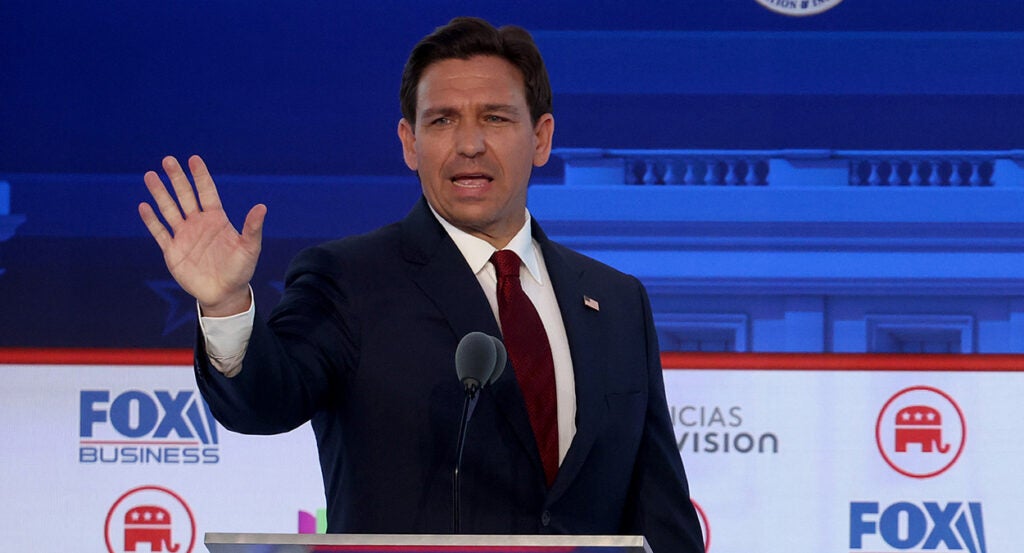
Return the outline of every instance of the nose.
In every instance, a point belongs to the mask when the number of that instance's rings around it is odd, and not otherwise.
[[[486,144],[483,130],[480,125],[474,122],[464,122],[459,123],[455,133],[456,150],[459,155],[471,158],[475,157],[485,152],[486,148]]]

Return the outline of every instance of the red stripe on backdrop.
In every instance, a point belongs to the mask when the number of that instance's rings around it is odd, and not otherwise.
[[[806,353],[714,353],[662,352],[663,368],[671,370],[822,370],[943,371],[1024,372],[1024,355],[1010,354],[931,355],[927,354],[828,354]],[[80,348],[0,348],[0,364],[108,365],[191,365],[193,353],[187,349],[102,349]]]
[[[1024,371],[1024,355],[1010,354],[969,354],[965,355],[921,354],[831,354],[809,353],[710,353],[662,352],[662,365],[666,369],[760,370],[820,370],[829,371],[840,370],[877,371],[966,371],[1001,372]]]
[[[0,364],[36,364],[71,365],[193,365],[193,351],[188,349],[117,349],[71,348],[0,348]]]

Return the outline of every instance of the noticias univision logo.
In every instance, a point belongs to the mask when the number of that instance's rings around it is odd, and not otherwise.
[[[129,390],[114,394],[109,390],[81,390],[80,395],[80,427],[79,462],[89,464],[177,464],[190,465],[219,463],[217,425],[207,405],[195,391],[185,390],[174,392],[163,390],[148,392]]]
[[[298,511],[298,533],[303,534],[325,534],[327,531],[327,513],[326,508],[321,508],[312,513],[303,510]]]
[[[724,406],[670,405],[670,416],[676,429],[677,445],[679,451],[684,454],[777,454],[779,450],[779,437],[773,433],[753,429],[745,415],[741,405]]]
[[[969,553],[987,553],[982,514],[982,504],[978,502],[951,502],[944,504],[928,501],[918,504],[903,501],[894,503],[883,508],[878,502],[850,502],[850,548],[851,552],[913,551],[917,552],[934,551],[965,551]]]

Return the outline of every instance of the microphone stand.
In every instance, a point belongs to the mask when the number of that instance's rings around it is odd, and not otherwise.
[[[466,395],[459,426],[459,431],[457,443],[457,454],[455,467],[453,473],[453,534],[461,534],[460,517],[460,473],[463,451],[468,428],[468,424],[470,416],[471,405],[476,397],[479,390],[479,386],[474,379],[467,379],[466,385]]]

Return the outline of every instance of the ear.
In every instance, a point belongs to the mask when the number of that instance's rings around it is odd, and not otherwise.
[[[412,124],[403,117],[399,122],[397,132],[402,145],[404,161],[408,168],[413,171],[418,170],[418,164],[415,145],[416,139]]]
[[[540,167],[546,164],[550,156],[552,145],[554,126],[553,114],[546,113],[539,118],[533,129],[535,140],[535,149],[533,163],[534,167]]]

